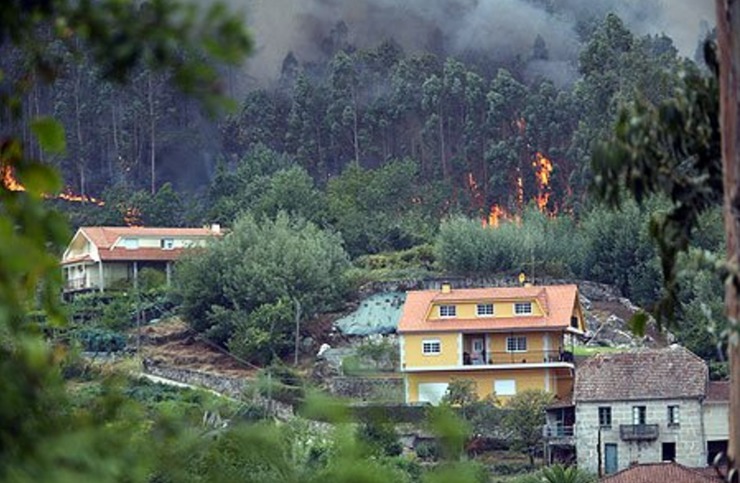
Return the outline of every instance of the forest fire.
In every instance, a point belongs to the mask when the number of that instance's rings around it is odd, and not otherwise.
[[[554,169],[552,162],[540,152],[536,152],[534,161],[532,161],[532,167],[534,168],[537,188],[537,193],[533,200],[540,212],[552,215],[558,210],[548,207],[551,195],[551,188],[550,183],[551,175]],[[502,220],[520,220],[519,215],[512,215],[505,208],[498,204],[493,204],[490,209],[489,213],[482,220],[483,226],[498,227]],[[516,195],[515,200],[517,208],[520,214],[524,208],[524,183],[521,175],[516,178],[515,185]]]
[[[99,206],[104,206],[105,202],[89,196],[77,194],[71,191],[68,187],[65,191],[55,196],[49,195],[44,195],[45,198],[50,199],[55,198],[73,202],[93,203]],[[26,191],[25,186],[17,180],[13,174],[12,169],[8,166],[0,166],[2,185],[9,191],[21,192]]]
[[[550,187],[549,183],[551,174],[553,170],[553,166],[550,160],[538,151],[532,164],[536,171],[536,175],[538,186],[538,193],[535,199],[536,204],[541,212],[545,212],[550,196]]]

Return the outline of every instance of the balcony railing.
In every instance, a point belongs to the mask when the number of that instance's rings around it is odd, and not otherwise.
[[[635,424],[633,425],[620,425],[620,436],[623,441],[644,441],[657,439],[659,435],[659,424]]]
[[[463,365],[482,365],[505,364],[530,363],[549,363],[562,362],[573,363],[574,359],[572,353],[568,351],[548,350],[549,351],[538,350],[533,351],[519,352],[484,352],[479,355],[475,355],[464,351],[463,358]]]
[[[543,437],[547,440],[571,440],[574,436],[574,426],[558,425],[547,425],[543,426]]]
[[[64,289],[66,291],[83,290],[81,289],[87,288],[85,284],[86,280],[85,278],[73,278],[69,279],[65,282]]]

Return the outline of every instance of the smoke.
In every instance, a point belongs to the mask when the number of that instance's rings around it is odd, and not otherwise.
[[[498,61],[517,58],[530,59],[534,40],[539,34],[545,41],[549,55],[546,63],[540,60],[527,69],[557,78],[570,69],[577,57],[579,46],[577,31],[578,23],[593,18],[602,18],[608,12],[616,12],[636,34],[664,34],[671,37],[682,55],[692,57],[702,33],[702,25],[714,25],[714,3],[710,0],[390,0],[231,0],[235,7],[246,7],[247,18],[256,42],[256,51],[247,68],[248,75],[262,83],[274,79],[279,75],[283,59],[292,51],[301,62],[319,61],[326,54],[321,44],[340,21],[347,25],[346,42],[359,48],[375,46],[384,39],[392,38],[408,52],[429,51],[457,55],[473,52]]]

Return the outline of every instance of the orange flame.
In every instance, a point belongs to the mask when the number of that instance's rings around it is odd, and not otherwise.
[[[10,166],[4,165],[0,165],[0,172],[2,175],[0,178],[3,187],[9,191],[20,192],[26,191],[25,186],[16,179]],[[56,198],[74,202],[86,202],[93,203],[99,206],[103,206],[105,202],[89,196],[77,194],[71,191],[68,187],[65,191],[57,195]],[[44,195],[45,198],[55,198],[51,195]]]
[[[502,207],[497,204],[492,205],[487,221],[487,226],[495,228],[499,226],[500,221],[503,219],[508,219],[509,217],[508,213]],[[486,220],[484,220],[484,226],[486,226]]]
[[[532,165],[535,169],[535,173],[538,185],[538,193],[535,199],[536,204],[541,212],[545,212],[550,198],[549,184],[550,176],[553,170],[553,166],[550,160],[545,157],[542,153],[537,152],[535,156],[535,161],[533,161]]]
[[[128,207],[125,212],[123,218],[127,226],[132,226],[134,227],[139,226],[143,226],[141,218],[141,211],[136,207]]]

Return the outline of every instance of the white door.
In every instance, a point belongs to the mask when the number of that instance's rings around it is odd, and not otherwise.
[[[428,402],[432,404],[438,404],[442,397],[447,393],[448,383],[418,383],[418,398],[419,402]]]

